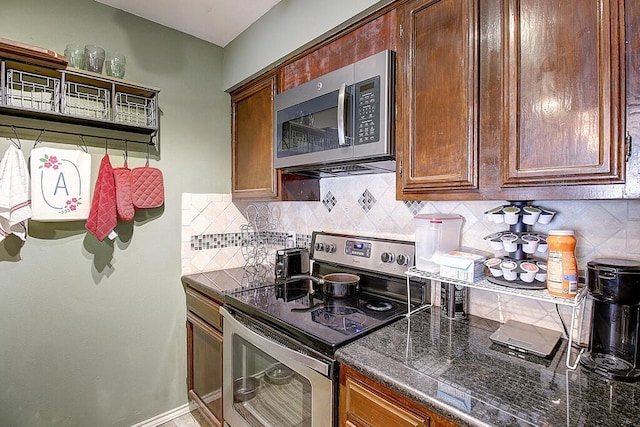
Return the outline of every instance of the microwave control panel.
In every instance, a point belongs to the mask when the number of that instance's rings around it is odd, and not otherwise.
[[[355,95],[354,100],[356,104],[355,115],[356,113],[355,121],[356,125],[354,131],[354,142],[358,145],[376,142],[380,140],[380,104],[381,100],[380,91],[380,76],[377,76],[355,84]]]

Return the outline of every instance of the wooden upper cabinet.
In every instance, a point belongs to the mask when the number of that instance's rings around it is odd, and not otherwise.
[[[276,79],[275,74],[241,88],[231,94],[232,112],[232,197],[236,200],[258,200],[265,201],[278,199],[279,173],[273,168],[273,100],[276,88]]]
[[[601,198],[622,198],[639,192],[627,183],[637,179],[638,168],[626,166],[625,113],[625,0],[579,0],[567,2],[551,2],[547,0],[439,0],[413,0],[401,7],[403,31],[399,78],[400,98],[398,112],[397,151],[398,168],[397,195],[399,199],[502,199],[513,200]]]
[[[401,52],[398,56],[398,86],[399,96],[397,130],[397,198],[419,198],[426,193],[445,191],[452,194],[460,190],[478,190],[478,132],[479,118],[478,95],[478,0],[417,0],[409,2],[402,7],[402,29]]]
[[[280,71],[280,91],[284,91],[300,85],[328,73],[387,49],[395,51],[398,31],[397,26],[397,10],[385,8],[363,22],[358,22],[355,28],[346,30],[326,40],[311,51],[283,66]]]
[[[504,0],[502,7],[502,46],[504,68],[502,129],[502,157],[500,185],[506,187],[623,183],[625,178],[624,155],[625,136],[623,124],[625,100],[623,92],[624,62],[624,0],[583,0],[561,1],[535,0]]]

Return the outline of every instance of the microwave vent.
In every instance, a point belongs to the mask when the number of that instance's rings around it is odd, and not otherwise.
[[[386,160],[377,162],[365,163],[348,163],[324,165],[307,166],[303,168],[289,168],[284,170],[285,173],[293,173],[306,176],[321,178],[339,177],[363,175],[382,173],[391,173],[395,172],[396,164],[395,160]]]

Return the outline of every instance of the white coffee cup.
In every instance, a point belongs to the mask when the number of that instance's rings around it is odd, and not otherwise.
[[[517,246],[516,242],[518,238],[518,236],[514,234],[505,234],[499,239],[501,239],[503,246],[504,250],[508,252],[514,252],[517,250]]]
[[[535,253],[537,248],[539,244],[540,239],[536,235],[532,234],[525,234],[520,237],[523,243],[522,249],[526,253],[531,254]]]
[[[520,268],[522,271],[519,278],[525,282],[530,283],[534,281],[536,275],[539,270],[538,266],[532,262],[523,262],[520,264]]]
[[[517,265],[514,261],[508,260],[504,260],[500,265],[503,275],[506,280],[512,281],[516,279],[518,275],[517,272]]]

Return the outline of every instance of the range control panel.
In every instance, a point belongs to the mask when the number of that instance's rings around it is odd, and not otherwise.
[[[311,253],[313,261],[344,265],[352,268],[363,269],[383,274],[398,276],[403,276],[408,269],[414,265],[414,259],[415,247],[414,242],[396,240],[318,232],[313,232]]]

